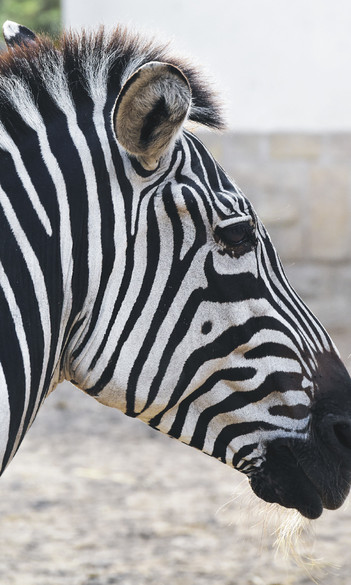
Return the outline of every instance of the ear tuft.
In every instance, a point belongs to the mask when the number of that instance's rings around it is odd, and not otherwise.
[[[35,34],[29,29],[17,23],[8,20],[4,23],[3,28],[3,34],[8,48],[12,48],[17,45],[23,45],[28,46],[31,44],[36,42],[37,38]]]
[[[118,142],[132,155],[136,156],[145,169],[154,170],[157,166],[159,160],[171,146],[180,130],[189,111],[191,100],[191,90],[187,79],[180,69],[170,64],[158,62],[149,62],[141,67],[130,77],[122,88],[115,104],[114,117],[114,125]]]

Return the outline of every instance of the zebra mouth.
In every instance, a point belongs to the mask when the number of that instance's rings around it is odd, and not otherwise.
[[[324,508],[329,509],[337,509],[342,505],[350,490],[351,474],[351,464],[341,469],[339,460],[334,462],[328,455],[323,454],[311,443],[300,440],[288,441],[283,439],[274,441],[267,447],[266,460],[259,470],[250,477],[250,484],[255,494],[266,502],[277,503],[286,508],[295,508],[304,516],[309,519],[317,519],[322,513]]]

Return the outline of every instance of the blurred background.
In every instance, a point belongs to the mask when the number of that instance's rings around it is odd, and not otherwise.
[[[60,4],[60,0],[0,0],[0,16],[1,24],[7,20],[10,20],[21,23],[31,29],[37,31],[45,32],[52,35],[57,35],[60,31],[62,27],[62,13]]]
[[[262,513],[237,494],[249,492],[240,474],[116,412],[101,405],[66,384],[49,397],[19,452],[0,482],[0,585],[265,585],[308,585],[316,578],[321,585],[350,585],[351,510],[328,511],[315,525],[315,537],[302,542],[302,553],[306,564],[302,568],[271,550],[275,539],[269,520],[271,512]],[[176,52],[190,56],[205,72],[224,100],[228,126],[226,133],[199,132],[219,162],[236,181],[254,205],[276,245],[292,284],[333,335],[349,367],[351,350],[351,312],[349,308],[351,285],[351,41],[351,3],[347,0],[200,0],[62,0],[61,6],[57,0],[0,0],[1,20],[15,20],[33,29],[57,35],[63,27],[95,27],[102,23],[112,28],[118,21],[171,42]],[[309,555],[319,559],[317,565],[310,564]]]

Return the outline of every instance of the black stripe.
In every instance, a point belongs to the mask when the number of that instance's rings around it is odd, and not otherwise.
[[[249,368],[239,367],[237,368],[228,368],[216,371],[200,386],[188,396],[182,400],[176,413],[174,421],[169,433],[173,437],[178,438],[181,436],[186,417],[193,402],[208,392],[220,381],[226,382],[231,381],[236,382],[246,380],[251,378],[255,375],[256,371],[254,368]],[[192,445],[201,448],[201,444],[203,444],[199,436],[195,439],[193,435],[191,442]],[[200,425],[198,421],[196,428]],[[207,428],[206,423],[203,429]],[[206,414],[204,410],[202,414]]]
[[[215,441],[211,455],[225,463],[226,461],[226,453],[227,447],[235,438],[244,436],[258,430],[257,421],[251,422],[235,423],[227,426],[221,431]],[[272,431],[279,430],[279,427],[260,420],[259,431]]]

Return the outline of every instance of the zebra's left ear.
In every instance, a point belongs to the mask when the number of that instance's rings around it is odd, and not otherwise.
[[[20,45],[22,44],[27,46],[31,44],[36,42],[37,38],[35,34],[29,29],[17,23],[7,20],[3,26],[3,32],[4,38],[8,48],[12,48],[16,45]]]
[[[113,117],[117,140],[130,154],[135,156],[146,170],[153,170],[157,168],[159,160],[171,146],[184,122],[189,111],[191,102],[191,90],[187,79],[180,69],[170,64],[157,62],[149,62],[141,67],[130,77],[122,88],[116,102]]]

